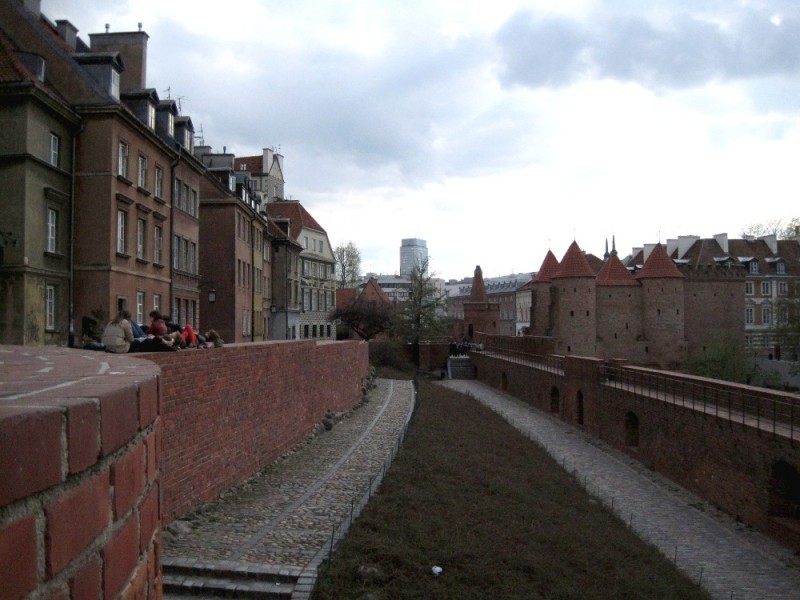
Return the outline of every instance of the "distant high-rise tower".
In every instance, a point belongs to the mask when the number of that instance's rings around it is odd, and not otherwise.
[[[428,255],[426,241],[421,239],[414,238],[402,239],[400,250],[400,277],[409,277],[415,266],[427,263]]]

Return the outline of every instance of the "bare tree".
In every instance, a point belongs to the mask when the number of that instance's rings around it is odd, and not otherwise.
[[[364,340],[368,341],[388,329],[393,314],[394,304],[371,300],[366,300],[359,296],[346,305],[333,311],[330,316],[330,320],[336,320],[348,327]]]
[[[336,274],[339,288],[354,288],[360,283],[361,257],[360,251],[351,240],[345,244],[340,244],[335,247],[334,251],[334,255],[336,262]]]
[[[792,239],[800,236],[800,217],[793,217],[788,222],[781,219],[773,219],[763,223],[753,223],[744,228],[741,233],[742,237],[752,237],[756,238],[769,235],[776,235],[778,239]]]

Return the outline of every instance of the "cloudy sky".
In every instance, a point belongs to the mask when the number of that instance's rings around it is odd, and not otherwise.
[[[400,239],[414,236],[427,240],[433,272],[446,279],[468,276],[479,263],[486,277],[537,270],[549,248],[560,259],[574,238],[584,250],[602,256],[605,240],[613,235],[623,257],[634,246],[687,234],[736,236],[749,224],[797,216],[800,162],[800,4],[795,0],[411,0],[396,1],[240,0],[226,4],[204,0],[42,0],[42,11],[51,19],[70,19],[86,42],[91,32],[135,30],[139,21],[149,36],[148,86],[177,99],[212,149],[244,155],[260,154],[262,147],[279,147],[285,158],[286,196],[301,200],[327,231],[333,245],[352,240],[362,251],[362,269],[389,274],[398,271]]]

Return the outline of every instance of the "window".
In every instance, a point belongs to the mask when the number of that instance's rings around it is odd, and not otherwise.
[[[144,291],[137,291],[136,296],[136,319],[137,323],[142,323],[144,320],[145,293]]]
[[[148,189],[147,188],[147,157],[140,154],[139,157],[139,177],[137,180],[137,185],[144,190]]]
[[[196,189],[191,189],[191,201],[190,208],[189,212],[194,216],[198,216],[199,212],[198,205],[198,193]]]
[[[155,177],[154,194],[156,198],[163,198],[163,169],[159,166],[155,166]]]
[[[309,261],[303,260],[303,275],[305,276],[309,276],[310,274],[310,266]]]
[[[183,208],[181,196],[182,187],[182,183],[180,179],[176,178],[174,182],[173,201],[173,205],[179,208]]]
[[[188,247],[188,261],[187,270],[191,273],[197,273],[197,263],[196,259],[197,253],[197,247],[195,242],[189,242]]]
[[[160,313],[161,307],[161,295],[159,294],[153,294],[153,310],[159,311]]]
[[[169,136],[174,138],[174,115],[170,112],[168,112],[168,132]]]
[[[758,261],[752,259],[749,263],[749,272],[754,274],[759,272],[759,266]]]
[[[304,242],[303,247],[306,249],[308,249],[308,237],[306,236],[304,236]]]
[[[173,236],[173,247],[172,251],[173,255],[173,268],[177,270],[180,268],[179,251],[180,253],[180,238],[177,236]]]
[[[122,210],[118,210],[117,217],[117,253],[122,254],[126,254],[127,248],[126,237],[127,239],[127,213]]]
[[[60,141],[59,136],[51,132],[50,135],[50,152],[49,161],[51,165],[55,167],[59,167]]]
[[[745,284],[745,294],[748,295],[753,295],[753,282],[751,281],[746,281]]]
[[[113,97],[118,100],[120,92],[120,73],[114,69],[112,69],[111,74],[111,88],[110,92]]]
[[[191,209],[189,205],[190,201],[190,189],[188,185],[184,183],[182,192],[181,197],[182,204],[181,208],[187,212],[191,212]]]
[[[754,320],[754,312],[753,307],[746,307],[745,310],[745,323],[748,324],[753,324]]]
[[[159,264],[163,264],[163,230],[161,226],[154,226],[154,243],[153,262]]]
[[[762,324],[771,324],[771,306],[767,305],[762,305]]]
[[[770,296],[771,290],[770,282],[766,281],[762,282],[761,283],[761,295],[764,296]]]
[[[776,272],[779,274],[785,274],[785,263],[781,262],[777,262],[779,263],[776,263]]]
[[[137,220],[137,251],[136,255],[137,259],[144,260],[145,258],[145,247],[146,237],[145,233],[146,229],[146,223],[145,219],[139,218]]]
[[[324,250],[324,242],[320,241],[319,244],[319,251],[321,254]]]
[[[788,282],[784,281],[780,281],[779,283],[778,281],[778,294],[781,295],[787,295],[788,293]]]
[[[147,126],[151,129],[155,129],[156,118],[156,110],[154,104],[148,104],[147,113]]]
[[[58,213],[55,209],[49,208],[47,210],[47,221],[46,244],[46,251],[52,253],[57,252],[57,235]]]
[[[308,289],[304,289],[303,292],[303,307],[304,311],[306,311],[310,310],[310,290]]]
[[[129,147],[127,143],[120,141],[118,151],[118,175],[127,179],[128,177],[128,167]]]
[[[56,289],[54,285],[46,285],[45,290],[45,326],[47,331],[53,331],[55,328],[55,313],[56,293]]]

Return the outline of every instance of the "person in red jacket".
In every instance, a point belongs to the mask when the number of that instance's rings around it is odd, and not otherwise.
[[[147,332],[149,335],[160,336],[168,335],[169,332],[160,312],[156,310],[152,310],[149,314],[152,320]]]
[[[196,333],[193,329],[191,325],[187,323],[185,326],[181,335],[182,339],[184,345],[188,347],[195,347],[198,345],[198,341]]]

